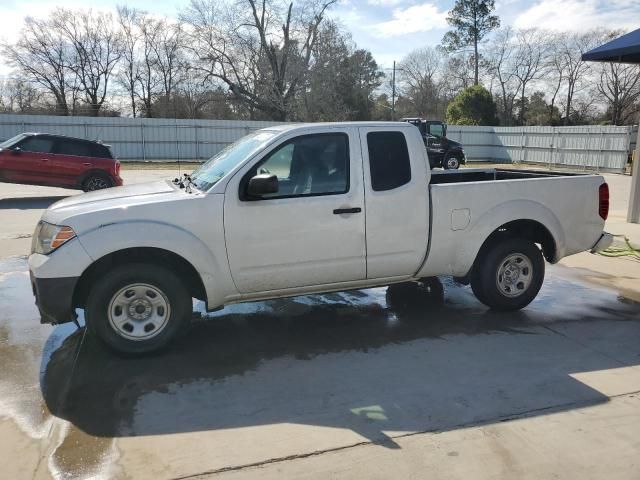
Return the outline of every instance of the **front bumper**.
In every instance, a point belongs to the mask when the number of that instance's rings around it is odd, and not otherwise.
[[[603,232],[600,238],[592,248],[590,252],[595,254],[608,248],[612,245],[614,236],[606,232]]]
[[[31,271],[30,276],[32,288],[41,317],[41,323],[58,324],[74,321],[76,318],[75,310],[73,307],[73,293],[79,277],[45,278],[41,278],[35,277]]]

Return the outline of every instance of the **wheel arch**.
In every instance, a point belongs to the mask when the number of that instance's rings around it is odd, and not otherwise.
[[[73,295],[73,303],[74,307],[84,308],[91,286],[103,273],[116,266],[143,262],[163,266],[178,274],[185,282],[192,297],[202,300],[207,301],[207,293],[202,279],[199,273],[191,263],[179,254],[162,248],[152,247],[133,247],[113,251],[101,257],[85,269],[78,280]]]
[[[99,175],[107,178],[111,181],[112,185],[115,185],[115,178],[108,172],[102,169],[96,168],[92,168],[82,173],[78,179],[77,184],[77,188],[82,188],[87,179],[94,175]]]
[[[557,255],[557,246],[556,241],[548,228],[537,220],[529,219],[520,219],[510,221],[498,227],[485,239],[476,256],[474,263],[475,264],[480,256],[493,244],[503,238],[510,237],[514,237],[526,239],[540,245],[545,259],[550,262],[554,262]]]
[[[519,236],[529,239],[542,246],[544,257],[551,263],[555,263],[564,256],[565,248],[565,235],[561,224],[555,214],[542,204],[529,200],[515,200],[500,204],[486,212],[478,218],[465,236],[466,240],[459,246],[459,253],[456,258],[453,274],[457,276],[463,277],[469,274],[483,250],[501,235]],[[481,243],[477,243],[479,239],[483,239]]]

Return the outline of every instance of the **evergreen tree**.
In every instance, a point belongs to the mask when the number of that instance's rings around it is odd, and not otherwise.
[[[480,85],[474,85],[462,90],[449,104],[447,108],[446,121],[451,124],[462,125],[482,125],[493,126],[498,125],[497,110],[496,105],[490,92]]]
[[[454,7],[448,13],[447,22],[455,29],[448,32],[444,35],[442,43],[445,48],[451,51],[455,51],[473,45],[474,49],[474,84],[478,86],[479,80],[479,61],[478,44],[489,32],[499,27],[500,23],[499,17],[490,13],[495,9],[495,4],[494,0],[456,0]]]

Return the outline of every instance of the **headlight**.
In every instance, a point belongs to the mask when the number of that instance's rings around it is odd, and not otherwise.
[[[43,254],[48,254],[55,250],[71,239],[75,238],[76,234],[71,227],[55,225],[43,221],[39,222],[33,235],[32,246],[32,252]]]

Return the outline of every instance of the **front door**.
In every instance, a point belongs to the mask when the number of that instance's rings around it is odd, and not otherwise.
[[[28,137],[13,147],[13,149],[3,153],[3,165],[4,175],[7,180],[20,183],[42,183],[46,184],[50,179],[51,173],[51,154],[54,142],[52,138],[38,135]]]
[[[365,225],[362,165],[357,136],[343,131],[327,133],[320,133],[297,136],[283,142],[272,149],[264,156],[237,174],[227,185],[225,196],[224,219],[227,253],[234,281],[240,293],[250,293],[359,280],[366,278]],[[279,192],[249,199],[246,194],[248,179],[259,173],[270,173],[278,176]]]

